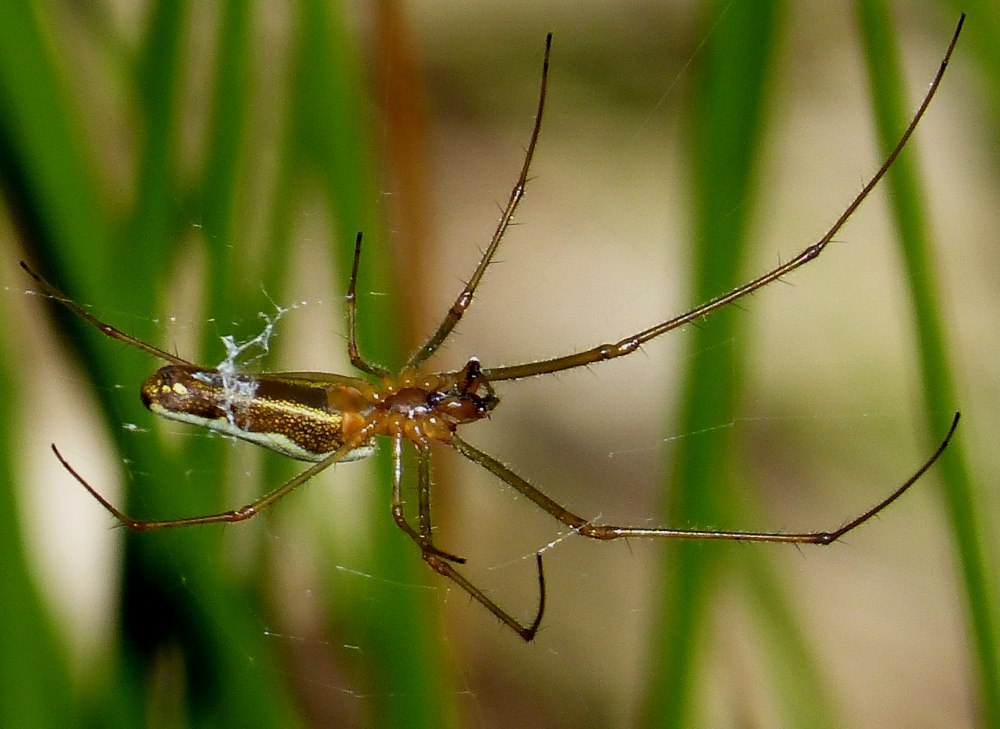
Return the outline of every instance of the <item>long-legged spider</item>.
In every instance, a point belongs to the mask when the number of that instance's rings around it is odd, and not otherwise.
[[[527,624],[519,622],[455,569],[466,560],[435,545],[431,517],[431,444],[445,444],[509,485],[572,530],[593,539],[655,538],[830,544],[884,510],[916,482],[942,454],[959,423],[957,412],[943,441],[923,465],[880,502],[834,530],[793,533],[654,528],[597,524],[564,508],[499,461],[463,440],[457,432],[459,426],[486,418],[499,402],[493,383],[568,370],[628,355],[650,340],[704,316],[785,276],[818,256],[882,178],[909,139],[936,92],[961,32],[962,16],[932,84],[895,148],[829,230],[816,242],[783,265],[692,310],[613,343],[546,360],[499,367],[485,367],[473,356],[459,372],[426,373],[424,365],[447,339],[468,308],[522,198],[541,127],[547,87],[551,34],[547,37],[535,121],[520,174],[494,233],[474,272],[435,331],[396,375],[361,356],[356,337],[356,290],[362,239],[358,233],[346,299],[349,358],[355,367],[378,382],[344,375],[307,372],[236,374],[199,366],[129,335],[93,316],[21,262],[22,266],[48,294],[108,336],[169,363],[143,382],[140,399],[152,412],[244,439],[314,465],[252,502],[227,512],[163,520],[134,520],[110,503],[75,470],[53,444],[53,452],[65,468],[116,520],[136,531],[246,520],[258,514],[333,464],[362,458],[373,453],[376,435],[392,438],[393,472],[391,511],[397,526],[417,545],[426,564],[455,583],[528,642],[535,636],[544,614],[546,589],[541,554],[536,555],[539,602],[534,618]],[[416,526],[406,518],[401,495],[403,441],[409,441],[417,450],[418,502]]]

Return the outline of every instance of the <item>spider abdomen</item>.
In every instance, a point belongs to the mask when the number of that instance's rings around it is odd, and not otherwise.
[[[364,422],[372,407],[371,402],[351,378],[343,378],[343,382],[311,379],[308,373],[264,375],[227,374],[215,369],[202,369],[192,366],[169,365],[160,369],[143,383],[140,393],[144,405],[152,412],[163,417],[200,426],[254,443],[299,460],[320,461],[341,446]],[[343,461],[366,458],[374,452],[374,442],[369,439],[350,451]]]

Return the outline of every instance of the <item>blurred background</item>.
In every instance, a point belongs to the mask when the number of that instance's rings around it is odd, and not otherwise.
[[[998,369],[998,148],[1000,12],[990,3],[669,2],[339,3],[302,0],[280,8],[268,3],[6,3],[0,10],[1,325],[0,511],[0,725],[21,726],[883,727],[991,726],[1000,722],[996,616]],[[538,601],[533,554],[544,551],[549,602],[541,633],[528,645],[429,569],[389,517],[389,454],[332,468],[250,523],[128,536],[51,457],[51,442],[106,496],[135,516],[164,519],[234,508],[297,473],[300,464],[178,424],[155,422],[137,400],[138,384],[160,363],[103,336],[45,300],[16,264],[23,258],[103,320],[185,358],[214,367],[225,355],[219,336],[248,340],[279,316],[268,352],[248,351],[245,369],[348,372],[343,299],[355,231],[366,233],[359,298],[361,347],[369,358],[395,368],[434,328],[472,271],[516,179],[532,127],[546,31],[554,34],[546,114],[527,194],[467,317],[430,366],[454,370],[475,354],[489,367],[556,356],[624,338],[769,270],[821,237],[875,171],[928,88],[962,9],[970,18],[940,90],[902,159],[817,261],[721,313],[647,344],[630,358],[498,387],[501,407],[463,434],[573,511],[612,524],[774,531],[833,529],[877,502],[929,457],[958,408],[963,422],[944,460],[879,518],[832,547],[585,541],[445,447],[433,455],[437,545],[469,559],[464,573],[513,615],[529,622]]]

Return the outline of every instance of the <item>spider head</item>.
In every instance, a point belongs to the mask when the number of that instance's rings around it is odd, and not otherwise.
[[[428,393],[427,404],[436,412],[450,421],[457,424],[486,418],[499,401],[491,385],[482,373],[480,361],[473,356],[447,385]]]

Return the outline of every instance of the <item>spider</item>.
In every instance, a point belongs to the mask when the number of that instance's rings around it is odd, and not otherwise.
[[[506,483],[571,530],[592,539],[650,538],[829,544],[873,518],[905,493],[940,457],[958,426],[958,412],[937,449],[915,472],[878,503],[834,530],[795,533],[656,528],[598,524],[565,508],[501,462],[467,442],[459,433],[460,427],[487,418],[499,403],[495,384],[569,370],[629,355],[651,340],[755,292],[817,258],[886,173],[910,137],[935,94],[962,30],[963,14],[930,87],[901,138],[881,166],[825,234],[791,260],[752,281],[680,315],[615,342],[545,360],[489,368],[472,356],[459,371],[429,372],[425,365],[461,321],[522,199],[540,132],[545,104],[552,36],[546,39],[534,125],[519,176],[489,244],[472,275],[432,335],[396,374],[365,359],[359,351],[356,333],[356,288],[362,248],[362,234],[357,235],[346,298],[349,359],[366,377],[310,372],[247,374],[200,366],[131,336],[92,315],[21,261],[21,265],[46,293],[109,337],[169,363],[144,381],[140,393],[143,404],[153,413],[244,439],[313,465],[249,504],[225,512],[161,520],[134,520],[105,499],[64,457],[55,445],[50,446],[63,467],[120,523],[136,531],[249,520],[331,466],[371,455],[378,435],[391,439],[393,458],[391,512],[396,525],[416,544],[424,561],[436,572],[452,581],[527,642],[535,638],[545,611],[546,585],[541,553],[535,554],[539,601],[531,622],[520,622],[456,569],[466,560],[436,546],[431,519],[431,445],[446,445]],[[414,446],[417,456],[417,516],[415,525],[405,516],[401,494],[404,442]]]

